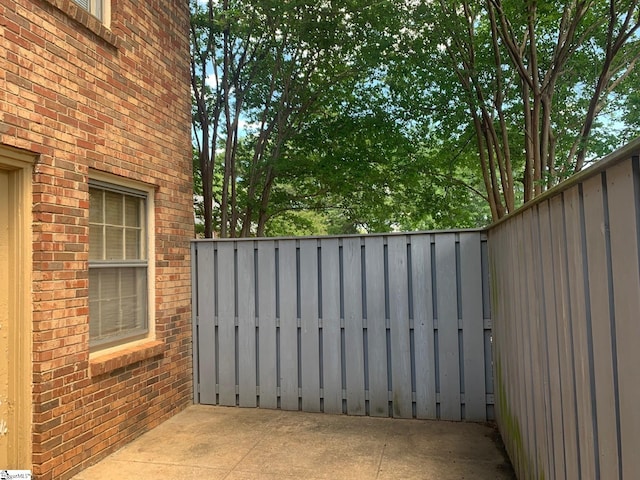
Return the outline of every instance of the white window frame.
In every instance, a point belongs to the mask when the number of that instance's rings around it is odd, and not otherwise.
[[[111,12],[110,5],[111,0],[72,0],[82,8],[86,10],[101,21],[105,26],[109,27],[110,23]]]
[[[104,189],[110,189],[120,193],[134,192],[139,195],[144,195],[146,202],[145,218],[146,222],[146,230],[143,242],[146,248],[146,263],[147,277],[146,294],[147,300],[146,333],[124,338],[107,343],[90,346],[90,357],[108,354],[139,345],[155,339],[155,239],[154,235],[155,229],[155,211],[154,196],[155,190],[153,186],[103,173],[91,171],[89,177],[89,186]],[[89,260],[89,269],[104,266],[105,262],[98,262]],[[92,312],[89,311],[89,318]]]

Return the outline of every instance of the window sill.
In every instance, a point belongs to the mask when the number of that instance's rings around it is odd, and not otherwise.
[[[71,0],[44,0],[48,3],[60,10],[80,24],[112,46],[116,48],[120,47],[120,39],[97,18]]]
[[[161,341],[150,341],[145,343],[114,352],[102,355],[98,354],[95,358],[90,358],[89,364],[91,377],[102,375],[123,367],[161,355],[165,352],[165,344]]]

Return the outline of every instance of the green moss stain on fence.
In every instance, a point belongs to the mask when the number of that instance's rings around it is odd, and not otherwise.
[[[502,345],[492,332],[493,339],[494,359],[495,370],[494,375],[497,400],[497,416],[499,428],[506,448],[512,463],[521,478],[530,479],[534,478],[535,466],[523,443],[520,421],[512,411],[510,407],[501,360]],[[489,266],[490,272],[489,276],[492,316],[494,323],[494,332],[501,317],[500,290],[498,286],[498,268],[493,253],[496,249],[489,249]],[[542,462],[538,460],[541,470],[538,476],[538,480],[545,480],[546,476],[542,466]],[[490,247],[499,244],[499,240],[495,238],[493,243],[489,243]]]
[[[503,372],[498,349],[498,345],[496,345],[495,374],[497,401],[498,401],[498,423],[503,439],[504,443],[513,465],[521,478],[529,479],[534,478],[535,466],[523,443],[523,439],[519,420],[510,408],[503,376]],[[538,480],[545,480],[546,475],[543,469],[538,476]],[[537,464],[542,467],[542,462],[538,461]]]

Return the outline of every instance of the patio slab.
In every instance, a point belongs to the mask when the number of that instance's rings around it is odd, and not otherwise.
[[[492,426],[483,424],[346,416],[260,409],[250,409],[195,405],[185,410],[98,463],[75,476],[73,480],[111,480],[115,478],[145,480],[205,479],[209,480],[288,479],[364,479],[511,480],[516,478],[495,439],[497,434]]]

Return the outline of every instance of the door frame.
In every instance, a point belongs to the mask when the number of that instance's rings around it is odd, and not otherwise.
[[[7,431],[8,441],[7,450],[9,465],[2,467],[13,469],[31,469],[32,465],[32,333],[32,305],[31,288],[33,264],[32,259],[32,173],[36,156],[31,153],[0,145],[0,167],[8,176],[9,193],[8,211],[9,233],[8,237],[9,259],[9,299],[8,303],[10,319],[8,338],[9,344],[15,347],[9,351],[9,373],[8,391],[10,402],[14,402],[14,408],[10,409],[7,424],[12,427]]]

